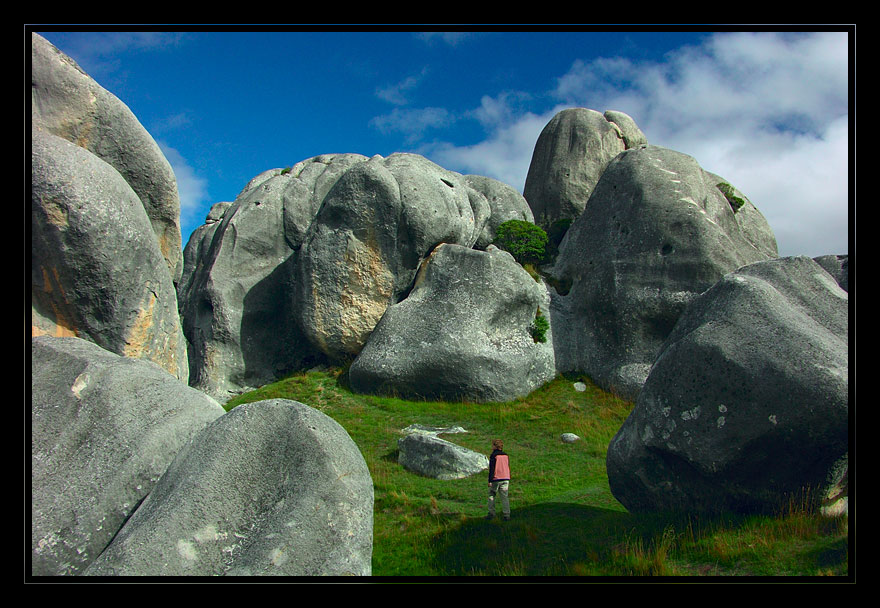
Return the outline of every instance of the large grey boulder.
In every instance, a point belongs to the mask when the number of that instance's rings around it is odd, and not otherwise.
[[[607,120],[619,129],[621,138],[623,139],[626,149],[634,148],[648,143],[647,139],[632,117],[623,112],[611,110],[607,110],[603,116]]]
[[[296,293],[292,282],[300,246],[325,194],[348,168],[365,161],[366,157],[354,154],[321,155],[301,162],[292,168],[265,171],[251,180],[231,204],[213,208],[204,225],[194,232],[185,250],[186,266],[178,294],[184,330],[190,349],[190,384],[224,402],[233,395],[251,387],[262,385],[306,364],[319,355],[306,339],[296,322]]]
[[[609,445],[606,463],[612,494],[631,512],[657,511],[714,512],[725,511],[772,512],[794,500],[799,505],[805,491],[807,504],[833,514],[846,508],[848,439],[848,295],[813,259],[798,257],[759,262],[730,273],[690,303],[666,342],[638,398],[634,410]]]
[[[594,110],[583,108],[570,108],[557,113],[544,128],[536,143],[526,180],[523,193],[533,212],[535,222],[547,231],[558,220],[577,218],[583,211],[596,184],[610,161],[625,149],[646,143],[644,136],[630,117],[622,112],[610,112],[605,115]]]
[[[478,241],[490,216],[491,208],[485,196],[470,187],[462,175],[446,170],[423,157],[412,154],[394,154],[386,158],[377,156],[349,168],[330,189],[306,235],[296,263],[297,313],[301,328],[315,347],[332,359],[345,360],[357,355],[388,306],[404,298],[423,259],[440,243],[454,243],[470,248]]]
[[[141,201],[129,184],[116,169],[87,150],[37,127],[32,130],[31,233],[32,335],[78,336],[120,355],[151,360],[182,380],[188,377],[187,351],[178,313],[177,296],[168,268]]]
[[[536,342],[531,331],[539,311],[547,310],[549,299],[546,287],[533,279],[509,254],[493,246],[481,251],[451,244],[442,244],[436,248],[425,262],[408,297],[389,307],[348,371],[352,390],[367,393],[391,393],[413,398],[482,401],[505,401],[525,396],[555,376],[552,336],[548,331],[546,343]]]
[[[98,559],[84,573],[89,576],[166,576],[267,575],[294,576],[371,575],[373,486],[364,458],[345,430],[329,417],[298,402],[276,399],[238,406],[209,425],[181,449],[161,480]]]
[[[429,477],[444,480],[462,479],[488,469],[489,461],[486,455],[455,444],[439,437],[439,434],[467,432],[460,427],[443,428],[439,427],[426,427],[422,425],[412,425],[404,430],[405,436],[398,440],[398,463],[408,470]]]
[[[113,354],[90,342],[74,337],[59,338],[43,336],[32,338],[31,457],[32,575],[78,575],[98,557],[142,499],[150,493],[182,445],[209,423],[225,413],[216,401],[184,384],[154,364]]]
[[[693,157],[657,146],[644,146],[623,152],[611,161],[597,184],[584,211],[572,225],[561,244],[552,274],[556,285],[552,307],[557,367],[562,372],[585,372],[601,387],[634,400],[661,346],[689,301],[710,287],[725,274],[747,264],[776,257],[776,242],[769,225],[752,203],[718,177],[702,169]]]
[[[179,224],[180,204],[176,178],[170,165],[154,140],[124,103],[97,83],[71,59],[38,34],[32,32],[32,119],[34,127],[62,138],[90,152],[113,167],[131,187],[146,212],[157,244],[173,282],[177,282],[182,271],[181,236]]]

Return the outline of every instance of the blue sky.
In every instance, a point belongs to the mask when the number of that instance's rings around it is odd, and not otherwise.
[[[849,253],[850,198],[850,98],[853,31],[657,31],[464,31],[460,32],[372,31],[149,31],[127,32],[69,31],[33,28],[70,56],[100,84],[126,103],[163,149],[177,176],[181,198],[181,220],[184,244],[215,202],[232,201],[254,175],[321,154],[349,152],[386,156],[396,152],[416,152],[453,171],[491,176],[522,190],[537,136],[554,114],[567,107],[622,110],[634,118],[650,142],[692,155],[704,168],[726,178],[748,196],[768,220],[777,238],[781,255]]]

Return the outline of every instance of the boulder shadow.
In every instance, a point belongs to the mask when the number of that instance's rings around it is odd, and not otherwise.
[[[566,576],[571,566],[597,564],[608,560],[631,544],[641,542],[646,545],[661,533],[669,522],[667,517],[635,516],[622,511],[568,503],[544,503],[511,511],[511,518],[508,522],[497,516],[491,520],[481,518],[467,520],[454,529],[442,533],[434,540],[436,567],[450,576],[494,575],[535,576]]]
[[[240,346],[245,368],[243,381],[250,386],[261,386],[275,381],[287,375],[325,362],[325,358],[314,349],[296,322],[295,290],[292,283],[296,254],[292,254],[268,275],[253,286],[244,297],[240,333]]]

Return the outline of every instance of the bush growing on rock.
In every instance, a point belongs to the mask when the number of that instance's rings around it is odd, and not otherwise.
[[[502,249],[511,253],[520,264],[533,263],[539,263],[544,259],[548,238],[547,233],[540,227],[524,220],[509,220],[499,225],[496,234],[495,245]]]
[[[548,319],[543,315],[542,311],[538,308],[534,322],[530,330],[533,340],[537,343],[546,343],[547,339],[547,331],[549,330],[550,326]]]

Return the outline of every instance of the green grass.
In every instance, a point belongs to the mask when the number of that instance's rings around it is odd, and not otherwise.
[[[603,391],[584,378],[558,378],[524,399],[502,404],[423,402],[353,394],[346,386],[344,369],[297,374],[229,401],[225,408],[269,398],[291,398],[320,410],[341,424],[359,447],[369,467],[375,486],[373,575],[402,577],[497,576],[691,576],[848,576],[848,518],[823,518],[796,508],[777,517],[730,516],[708,520],[690,516],[630,515],[610,493],[605,466],[605,449],[633,405]],[[468,433],[443,436],[454,443],[488,454],[492,438],[503,438],[514,475],[510,487],[511,521],[486,520],[487,477],[484,472],[462,480],[440,481],[408,472],[397,463],[397,440],[402,429],[413,423],[464,427]],[[573,432],[582,438],[571,445],[559,440],[563,432]],[[587,392],[576,392],[571,384],[577,379],[587,384]]]

